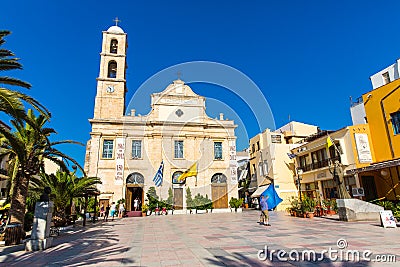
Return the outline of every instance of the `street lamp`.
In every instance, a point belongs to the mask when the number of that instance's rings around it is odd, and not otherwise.
[[[296,168],[297,172],[297,177],[296,181],[298,188],[299,194],[299,198],[301,202],[302,199],[301,188],[301,184],[300,182],[302,179],[301,175],[303,174],[303,170],[299,167]]]

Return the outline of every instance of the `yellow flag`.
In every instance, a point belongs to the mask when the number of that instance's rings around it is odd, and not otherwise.
[[[195,162],[192,166],[183,173],[176,179],[179,181],[183,181],[185,178],[193,176],[197,176],[197,162]]]
[[[327,141],[327,146],[328,148],[333,145],[334,145],[332,140],[330,136],[328,134]]]

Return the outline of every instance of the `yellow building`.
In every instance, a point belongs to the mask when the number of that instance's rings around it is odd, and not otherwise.
[[[296,155],[295,161],[296,169],[296,174],[293,179],[298,182],[300,180],[300,190],[302,194],[319,200],[330,199],[338,197],[337,181],[335,181],[333,173],[333,163],[337,160],[342,164],[344,172],[366,166],[374,161],[374,152],[370,147],[371,139],[368,124],[362,124],[343,128],[337,131],[322,131],[308,137],[303,140],[301,145],[291,152]],[[353,189],[359,189],[362,185],[362,181],[356,176],[349,174],[345,176],[345,185],[351,195],[359,196]],[[328,148],[327,143],[328,136],[333,141],[333,145]]]
[[[379,198],[385,198],[391,200],[396,200],[396,196],[400,195],[399,177],[400,175],[400,98],[400,81],[398,78],[399,62],[398,62],[372,76],[371,79],[374,89],[362,95],[362,104],[365,110],[365,116],[370,128],[372,146],[375,153],[375,158],[374,162],[365,167],[349,172],[360,176],[361,180],[365,181],[364,187],[366,200],[373,200]]]

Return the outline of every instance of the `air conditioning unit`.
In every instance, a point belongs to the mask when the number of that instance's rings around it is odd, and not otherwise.
[[[355,196],[365,196],[364,189],[365,188],[360,187],[362,188],[352,188],[352,195]]]

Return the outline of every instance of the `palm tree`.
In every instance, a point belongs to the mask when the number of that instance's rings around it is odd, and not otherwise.
[[[82,196],[88,190],[92,190],[96,189],[96,185],[101,183],[100,179],[96,177],[89,177],[85,176],[78,178],[75,174],[75,172],[63,171],[57,171],[56,174],[51,174],[41,173],[40,178],[32,180],[32,191],[37,192],[43,192],[44,187],[50,187],[51,191],[51,199],[54,203],[55,214],[62,219],[66,219],[66,214],[69,213],[70,206],[73,204],[71,202],[74,197],[78,197]]]
[[[28,103],[46,117],[50,117],[50,112],[42,105],[37,101],[31,97],[18,91],[3,87],[5,86],[22,87],[28,89],[32,86],[28,83],[18,79],[6,76],[0,76],[0,112],[3,112],[18,120],[25,119],[26,117],[25,109],[23,103],[23,101]],[[15,57],[14,53],[9,50],[1,48],[1,47],[5,42],[4,37],[12,33],[5,30],[0,30],[0,67],[0,71],[7,71],[11,70],[22,69],[22,65],[18,61],[19,59]]]
[[[24,221],[25,208],[29,182],[32,176],[37,175],[40,171],[44,172],[44,159],[46,158],[56,163],[64,170],[68,169],[64,161],[69,161],[76,165],[84,173],[83,168],[72,158],[64,154],[53,146],[65,143],[83,144],[71,140],[52,142],[49,139],[50,135],[55,133],[54,129],[44,127],[48,119],[42,115],[35,116],[32,110],[28,110],[27,117],[30,122],[29,124],[16,119],[10,121],[16,132],[8,132],[7,130],[0,128],[0,146],[2,149],[0,152],[0,157],[8,155],[11,168],[10,173],[11,182],[10,199],[11,204],[10,211],[9,222],[23,225]]]

